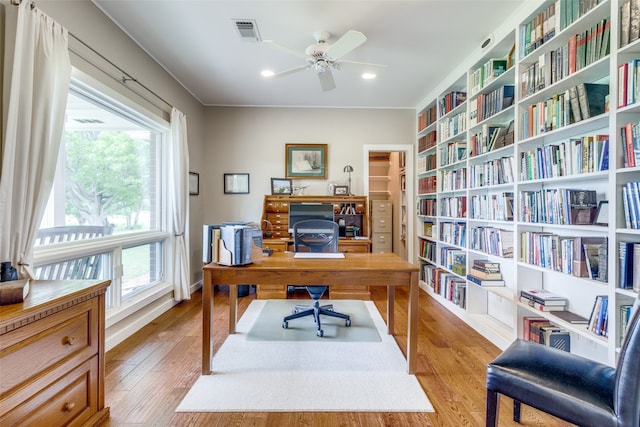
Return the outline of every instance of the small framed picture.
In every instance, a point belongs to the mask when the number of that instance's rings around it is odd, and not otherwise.
[[[349,191],[349,187],[347,186],[334,186],[334,190],[333,194],[336,195],[348,195]]]
[[[595,216],[594,225],[608,226],[609,222],[609,214],[608,201],[600,201],[598,206],[597,211]]]
[[[189,189],[189,194],[192,195],[199,195],[199,173],[189,172],[189,179],[188,183]]]
[[[249,194],[249,173],[224,173],[224,194]]]
[[[284,178],[271,178],[271,194],[274,195],[280,194],[287,195],[292,195],[292,180]]]

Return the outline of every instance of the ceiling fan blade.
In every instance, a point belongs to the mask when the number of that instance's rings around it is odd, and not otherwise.
[[[350,30],[328,48],[326,52],[326,56],[335,60],[340,58],[353,50],[362,44],[367,40],[366,36],[362,33],[358,31],[354,30]]]
[[[339,68],[353,68],[357,67],[361,69],[372,68],[385,68],[388,66],[384,64],[368,63],[365,62],[351,61],[342,60],[337,62]]]
[[[329,91],[335,89],[336,87],[334,79],[330,69],[327,68],[321,71],[318,71],[317,74],[320,81],[321,87],[323,91]]]
[[[297,72],[310,68],[310,65],[302,65],[304,66],[300,66],[290,69],[286,70],[276,73],[269,77],[269,78],[273,78],[285,76]]]
[[[300,52],[283,45],[271,40],[263,40],[262,43],[273,48],[290,54],[299,57],[303,59],[307,59],[307,55],[303,52]]]

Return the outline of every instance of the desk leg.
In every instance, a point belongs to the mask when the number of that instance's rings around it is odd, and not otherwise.
[[[408,373],[413,375],[416,371],[417,365],[417,333],[418,321],[419,299],[418,273],[414,271],[411,275],[409,292],[408,311],[408,321],[407,344],[407,351]]]
[[[237,318],[237,303],[238,285],[234,284],[229,285],[229,334],[235,334],[236,330]]]
[[[387,333],[392,336],[394,332],[394,318],[395,310],[394,312],[395,296],[395,286],[387,286]]]
[[[202,290],[203,294],[202,299],[202,375],[211,375],[211,360],[213,353],[213,309],[214,305],[213,296],[212,273],[208,270],[204,270]]]

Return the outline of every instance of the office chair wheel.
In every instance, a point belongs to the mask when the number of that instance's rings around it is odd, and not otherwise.
[[[318,330],[316,333],[317,336],[319,337],[323,337],[324,333],[323,330]]]
[[[351,322],[350,319],[346,319],[345,321],[345,325],[346,327],[350,327],[351,326]]]
[[[283,328],[287,329],[288,327],[288,323],[287,321],[283,321],[282,326]]]

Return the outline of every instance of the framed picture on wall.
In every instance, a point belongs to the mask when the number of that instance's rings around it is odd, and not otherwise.
[[[283,178],[271,178],[271,193],[274,195],[280,194],[287,195],[292,195],[292,180]]]
[[[224,194],[249,194],[249,173],[224,173]]]
[[[189,188],[189,194],[192,195],[199,195],[199,174],[194,172],[189,172],[189,182],[188,180]]]
[[[285,149],[285,166],[286,164],[285,178],[292,179],[298,178],[315,179],[326,179],[327,175],[327,144],[286,144]]]

